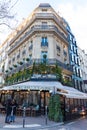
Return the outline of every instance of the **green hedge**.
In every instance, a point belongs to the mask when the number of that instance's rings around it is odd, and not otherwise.
[[[48,115],[49,120],[56,121],[54,122],[59,122],[63,121],[63,117],[61,107],[60,100],[60,96],[57,94],[53,95],[52,95],[49,100],[49,105],[48,106],[49,110]]]

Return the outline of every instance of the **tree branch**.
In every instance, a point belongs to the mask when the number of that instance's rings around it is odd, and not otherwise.
[[[15,29],[11,27],[8,22],[10,22],[7,20],[12,19],[14,19],[15,15],[14,13],[12,16],[12,12],[11,9],[16,5],[19,0],[15,0],[15,2],[14,3],[10,3],[14,1],[10,0],[1,0],[0,3],[0,25],[4,25],[10,28],[11,29]]]
[[[16,5],[19,0],[15,0],[17,1],[10,7],[9,11]]]
[[[8,27],[12,30],[16,30],[17,29],[13,28],[8,24],[3,22],[4,23],[0,23],[0,25],[4,25]]]

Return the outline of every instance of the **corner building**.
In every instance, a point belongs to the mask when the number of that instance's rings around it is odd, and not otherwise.
[[[87,98],[86,94],[81,92],[74,88],[73,87],[72,76],[73,72],[72,67],[70,63],[69,52],[69,48],[68,33],[66,29],[66,26],[63,20],[54,10],[49,4],[40,4],[31,14],[30,16],[19,25],[15,32],[14,31],[5,42],[4,44],[8,44],[8,49],[6,52],[7,57],[4,61],[2,66],[4,74],[3,79],[4,77],[4,86],[1,91],[1,102],[5,101],[10,95],[12,99],[13,98],[17,99],[18,102],[20,106],[25,102],[26,102],[28,106],[32,105],[33,107],[38,104],[40,108],[40,111],[43,115],[45,111],[45,106],[48,106],[49,98],[51,95],[56,93],[60,94],[61,100],[64,106],[64,109],[66,109],[68,103],[69,106],[72,111],[76,106],[73,106],[72,101],[72,99],[79,99],[82,97],[83,101]],[[68,116],[68,113],[64,115]]]

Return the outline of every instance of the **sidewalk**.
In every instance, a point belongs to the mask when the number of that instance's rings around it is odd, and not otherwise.
[[[21,116],[16,116],[16,121],[14,123],[10,123],[10,124],[5,123],[5,115],[0,114],[0,128],[4,128],[2,129],[6,128],[10,128],[8,129],[15,128],[22,129],[23,128],[24,129],[28,128],[32,129],[36,129],[40,128],[38,129],[42,128],[55,127],[63,124],[63,122],[57,123],[58,122],[49,121],[47,118],[47,123],[46,125],[46,120],[45,116],[33,117],[26,117],[25,119],[24,128],[23,127],[23,117]]]

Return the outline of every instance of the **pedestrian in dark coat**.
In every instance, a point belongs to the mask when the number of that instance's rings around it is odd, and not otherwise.
[[[19,105],[15,102],[17,101],[13,99],[12,101],[12,105],[11,108],[12,106],[11,117],[11,122],[15,122],[16,110],[18,106]]]
[[[5,106],[6,108],[6,112],[5,123],[10,123],[11,113],[12,109],[11,104],[11,99],[8,99]]]

